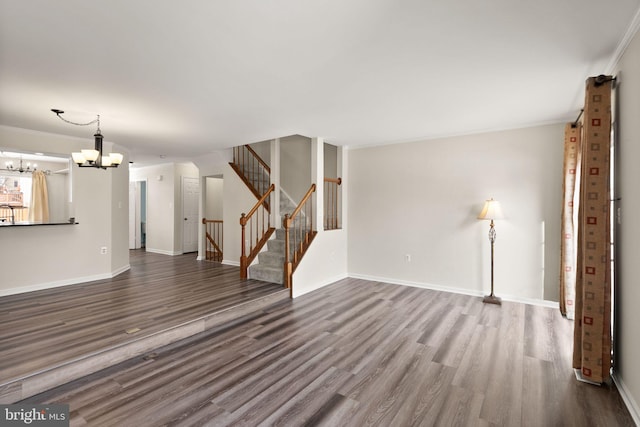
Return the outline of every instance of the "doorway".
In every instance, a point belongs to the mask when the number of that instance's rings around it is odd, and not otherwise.
[[[224,244],[223,233],[223,175],[212,176],[206,177],[204,183],[204,216],[203,221],[205,229],[204,248],[204,258],[211,261],[222,262],[224,258],[223,253]]]
[[[198,178],[182,177],[182,202],[183,224],[183,253],[197,252],[198,248],[198,231],[199,201],[200,191]]]
[[[130,182],[129,195],[129,249],[140,249],[146,247],[146,234],[147,200],[147,183],[145,179],[140,181],[134,181]]]

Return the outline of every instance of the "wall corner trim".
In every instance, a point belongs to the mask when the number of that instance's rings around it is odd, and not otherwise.
[[[640,425],[640,406],[635,400],[626,386],[623,381],[617,373],[613,373],[612,378],[620,394],[636,425]]]

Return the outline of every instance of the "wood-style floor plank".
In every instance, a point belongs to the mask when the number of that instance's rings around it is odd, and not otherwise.
[[[12,381],[85,356],[107,348],[111,348],[169,328],[282,290],[282,286],[253,280],[240,280],[237,268],[216,263],[195,261],[195,254],[172,256],[148,253],[139,250],[130,252],[131,269],[112,279],[8,296],[0,298],[0,386]],[[126,332],[131,329],[138,329],[133,335]]]
[[[238,318],[231,324],[220,326],[25,400],[34,403],[64,402],[71,406],[72,424],[95,426],[224,426],[228,425],[345,426],[375,425],[384,426],[630,426],[634,424],[613,384],[597,387],[577,382],[571,368],[572,325],[554,309],[507,302],[500,306],[484,304],[480,298],[355,279],[346,279],[291,301],[281,302]],[[185,306],[199,301],[183,288]],[[184,275],[178,272],[176,282],[182,282]],[[202,288],[196,279],[192,286]]]

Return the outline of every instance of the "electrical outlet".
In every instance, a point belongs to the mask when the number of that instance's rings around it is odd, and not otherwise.
[[[107,247],[105,246],[103,247],[101,247],[100,252],[102,255],[107,254]]]
[[[411,256],[410,254],[406,254],[405,257],[405,261],[407,262],[411,262]]]

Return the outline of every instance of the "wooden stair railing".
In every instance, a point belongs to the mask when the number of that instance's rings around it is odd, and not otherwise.
[[[316,185],[312,184],[310,188],[294,211],[290,215],[286,213],[283,221],[283,225],[285,232],[285,250],[284,273],[284,283],[286,287],[290,289],[290,295],[292,298],[292,276],[300,261],[313,240],[317,233],[314,229],[313,225],[314,205],[313,207],[312,193],[316,191]]]
[[[222,262],[223,258],[223,253],[222,249],[223,245],[223,220],[210,220],[203,217],[202,222],[205,226],[206,245],[205,252],[205,259],[211,261]]]
[[[241,145],[233,148],[233,162],[229,164],[233,168],[257,199],[261,199],[268,190],[270,182],[270,168],[249,145]],[[267,210],[269,210],[268,201],[265,201]]]
[[[240,272],[241,278],[246,279],[248,275],[248,267],[258,254],[275,230],[270,223],[270,215],[267,207],[270,196],[275,190],[275,185],[271,184],[265,193],[247,214],[242,213],[240,218],[241,232],[241,245]]]
[[[324,208],[324,230],[334,230],[340,228],[338,212],[339,214],[339,187],[342,182],[341,178],[324,178],[324,201],[325,199]]]

